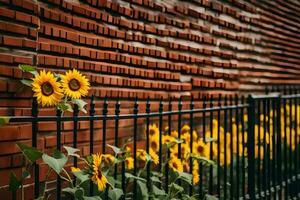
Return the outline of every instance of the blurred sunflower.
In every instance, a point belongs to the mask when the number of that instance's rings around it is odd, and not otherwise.
[[[149,125],[149,137],[157,137],[158,139],[159,135],[159,128],[155,125],[157,124],[151,124],[153,125]]]
[[[181,134],[189,133],[190,129],[190,126],[188,125],[184,125],[181,129]]]
[[[200,180],[199,169],[199,164],[195,159],[193,162],[193,167],[192,174],[193,178],[192,180],[193,182],[192,181],[193,185],[194,185],[198,184]]]
[[[109,154],[104,154],[103,153],[102,158],[106,164],[110,164],[108,165],[114,164],[115,160],[115,157],[113,155]]]
[[[93,160],[92,167],[93,173],[92,178],[91,178],[94,183],[98,186],[98,190],[101,191],[103,191],[105,189],[108,182],[107,178],[104,176],[101,170],[102,155],[97,154],[93,154],[92,156]]]
[[[51,72],[47,72],[43,69],[42,71],[31,80],[33,80],[32,87],[34,94],[33,96],[38,98],[37,99],[38,103],[42,105],[43,107],[48,106],[54,106],[58,104],[61,100],[63,96],[62,91],[60,87],[60,83],[59,83]]]
[[[204,156],[208,158],[209,156],[209,146],[203,142],[202,138],[201,140],[200,140],[197,142],[193,143],[193,153],[199,156]]]
[[[87,78],[80,73],[80,72],[75,69],[74,69],[66,72],[66,74],[61,76],[62,80],[62,84],[63,90],[66,95],[72,99],[78,99],[82,97],[87,96],[88,92],[88,91],[90,88],[90,84]]]
[[[149,145],[152,150],[156,152],[159,150],[159,142],[158,138],[150,138]]]
[[[155,165],[159,164],[159,157],[156,152],[155,152],[151,149],[149,150],[149,154],[151,158],[151,159]]]
[[[138,149],[137,152],[137,158],[143,161],[146,161],[147,157],[147,155],[146,151],[142,149]]]
[[[134,159],[131,157],[127,157],[125,160],[125,167],[129,170],[133,169],[134,167]]]
[[[163,135],[162,138],[162,144],[171,145],[175,143],[176,141],[177,140],[173,137],[168,135]]]
[[[181,160],[176,157],[171,157],[171,159],[169,161],[169,167],[173,170],[177,172],[183,172],[183,166],[181,162]]]

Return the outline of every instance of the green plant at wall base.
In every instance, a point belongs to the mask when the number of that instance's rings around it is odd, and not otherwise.
[[[202,199],[198,195],[190,196],[184,192],[192,183],[192,175],[188,173],[175,171],[171,171],[170,178],[171,176],[168,193],[158,187],[163,176],[160,172],[151,172],[150,188],[147,187],[146,172],[146,167],[148,163],[154,163],[150,155],[146,154],[146,161],[143,168],[139,168],[136,176],[133,175],[132,168],[127,160],[132,157],[130,153],[126,151],[126,146],[121,148],[110,146],[114,152],[114,155],[110,154],[94,154],[82,159],[78,154],[79,150],[69,147],[64,146],[66,154],[54,149],[53,155],[49,155],[29,146],[19,143],[17,145],[25,157],[28,162],[22,175],[18,177],[13,173],[11,173],[10,178],[9,188],[15,199],[17,190],[21,188],[25,179],[30,176],[30,170],[35,162],[41,160],[48,166],[48,170],[42,195],[37,199],[43,200],[48,198],[45,192],[47,189],[47,182],[51,173],[54,172],[63,180],[69,183],[69,187],[62,189],[62,196],[67,198],[69,196],[75,199],[81,200],[98,200],[103,198],[107,190],[108,194],[108,198],[112,200],[122,199],[123,195],[122,186],[119,181],[115,180],[113,176],[113,169],[115,164],[124,162],[127,170],[126,175],[126,184],[127,186],[125,199],[132,199],[133,196],[132,189],[133,182],[136,181],[138,186],[137,195],[137,199],[146,199],[150,198],[154,200],[165,199],[187,199],[185,200]],[[67,163],[73,156],[84,162],[84,166],[82,169],[71,167],[70,171],[68,170]],[[95,196],[87,196],[87,190],[86,185],[91,181],[97,186],[98,190]],[[203,199],[213,199],[215,198],[208,195],[205,195]],[[181,185],[177,183],[181,180]]]

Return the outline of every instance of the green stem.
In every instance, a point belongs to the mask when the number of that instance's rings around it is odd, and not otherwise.
[[[62,167],[63,172],[67,175],[68,180],[67,181],[71,183],[72,189],[74,187],[73,184],[73,182],[67,171],[63,168]]]

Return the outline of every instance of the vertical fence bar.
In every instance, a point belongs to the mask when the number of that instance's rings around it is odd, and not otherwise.
[[[257,172],[254,176],[256,175],[257,177],[257,182],[258,196],[260,199],[261,195],[261,159],[261,133],[261,121],[260,117],[261,113],[261,100],[257,100],[257,127],[258,125],[257,131],[257,135],[256,133],[256,129],[254,128],[254,137],[256,137],[254,141],[255,142],[257,138],[257,144],[255,144],[255,148],[254,150],[255,154],[254,155],[256,159],[256,148],[257,150],[257,168],[254,170],[257,170]],[[255,116],[254,118],[254,126],[255,128]],[[255,163],[255,160],[254,161]]]
[[[298,195],[299,191],[298,184],[298,147],[299,149],[298,142],[298,97],[295,97],[294,102],[294,111],[295,115],[294,119],[295,135],[295,139],[294,137],[295,143],[294,159],[295,165],[294,169],[295,181],[295,196],[296,198],[300,197]],[[297,94],[296,91],[295,89],[295,94]]]
[[[90,105],[90,111],[89,111],[91,119],[90,117],[90,142],[89,140],[90,146],[90,154],[93,154],[94,144],[94,120],[95,110],[94,95],[91,96]],[[94,189],[93,184],[93,183],[94,182],[90,181],[90,186],[89,186],[90,191],[89,191],[91,196],[93,196],[94,192],[93,187]]]
[[[168,110],[170,114],[168,116],[168,135],[171,135],[172,125],[172,98],[169,98],[168,109]],[[169,184],[169,168],[168,163],[165,167],[165,171],[166,175],[165,180],[165,190],[167,194],[169,190],[168,186]],[[167,156],[168,159],[170,157],[170,153],[168,149]]]
[[[136,155],[137,149],[137,127],[138,123],[137,125],[138,105],[138,98],[136,97],[135,99],[133,112],[134,114],[134,128],[133,139],[134,139],[133,143],[134,165],[134,169],[133,171],[135,177],[137,174],[137,153]],[[138,180],[134,179],[133,192],[133,199],[137,199],[137,181]]]
[[[239,99],[237,94],[235,97],[235,103],[236,107],[235,112],[236,132],[236,166],[236,199],[238,199],[240,195],[239,196],[240,192],[240,153],[239,151],[240,145],[239,122],[239,109],[238,107],[239,103]]]
[[[218,123],[217,132],[217,150],[218,148],[217,164],[218,168],[217,169],[217,188],[218,198],[221,198],[221,174],[220,157],[220,151],[221,153],[220,148],[220,124],[221,108],[221,94],[219,94],[218,101],[217,119]]]
[[[162,132],[163,126],[162,128],[163,120],[163,114],[162,116],[163,110],[163,101],[162,97],[161,97],[159,105],[159,163],[158,167],[160,172],[162,169],[162,161],[161,163],[162,159]],[[160,185],[161,187],[161,184]]]
[[[292,98],[291,96],[288,100],[289,110],[289,145],[289,153],[288,160],[289,170],[288,168],[289,174],[288,178],[289,190],[289,197],[292,198],[293,192],[293,180],[292,182],[293,168],[292,151],[292,141],[293,129],[292,124],[293,126],[292,119]],[[289,93],[292,94],[291,87],[289,89]]]
[[[102,154],[105,154],[106,152],[106,125],[107,118],[106,118],[108,111],[108,100],[107,96],[106,96],[103,103],[103,108],[102,112],[103,116],[102,125]]]
[[[117,147],[119,147],[119,122],[120,106],[121,106],[119,98],[118,98],[116,103],[115,106],[115,128],[114,141],[114,145]],[[114,179],[117,180],[118,169],[118,165],[116,164],[115,163],[114,175]]]
[[[194,132],[193,123],[194,125],[193,120],[193,113],[194,105],[193,96],[191,96],[190,103],[190,110],[191,110],[189,114],[190,114],[189,118],[190,130],[190,150],[191,152],[189,153],[193,154],[193,142],[194,139],[193,130]],[[192,175],[193,169],[193,159],[190,155],[189,163],[190,167],[190,172]],[[191,184],[189,192],[190,196],[193,195],[193,184],[194,184],[192,180],[192,186]]]
[[[223,185],[224,189],[223,193],[224,191],[224,199],[227,199],[227,119],[228,115],[227,108],[228,110],[227,105],[228,107],[227,100],[227,96],[226,94],[224,101],[224,120],[223,118],[224,124],[224,167],[223,165],[224,169],[224,177],[223,175],[224,180],[224,184]]]
[[[150,112],[150,101],[149,96],[146,103],[146,111],[147,115],[146,120],[146,151],[148,155],[149,153],[150,148],[149,141],[150,143],[149,138],[149,132],[150,120],[149,116]],[[147,187],[150,188],[150,174],[151,166],[151,162],[147,162]],[[160,160],[159,160],[160,162],[162,161]]]
[[[56,115],[57,116],[56,119],[57,135],[56,134],[57,138],[56,145],[57,146],[57,150],[61,151],[61,118],[62,112],[59,110],[57,110]],[[59,175],[57,175],[56,193],[56,199],[59,200],[61,199],[61,179]]]
[[[73,148],[77,148],[77,140],[78,124],[78,115],[79,111],[78,106],[77,104],[74,104],[73,113]],[[77,157],[74,157],[74,159],[73,163],[74,167],[77,167]],[[74,179],[74,183],[76,183],[76,179]]]
[[[283,199],[282,198],[283,187],[282,178],[282,162],[281,139],[281,102],[281,98],[280,95],[277,99],[276,97],[276,133],[277,135],[276,139],[277,141],[276,148],[277,146],[276,150],[277,156],[276,154],[277,162],[276,166],[277,174],[277,178],[276,183],[277,181],[277,186],[279,186],[279,187],[278,189],[277,187],[279,200]]]
[[[263,179],[262,180],[262,185],[263,197],[266,197],[267,194],[266,193],[267,178],[266,167],[266,163],[267,155],[266,157],[267,152],[266,148],[266,133],[267,135],[266,128],[266,115],[267,99],[263,99],[262,106],[263,104],[263,120],[262,118],[263,124],[263,158],[262,163],[263,161],[262,175]],[[260,155],[260,152],[259,153]]]
[[[277,177],[277,173],[276,169],[277,159],[276,154],[277,156],[276,148],[277,144],[276,146],[276,116],[275,118],[276,112],[276,100],[272,100],[271,111],[272,109],[272,114],[270,117],[270,121],[272,118],[272,123],[270,129],[272,126],[272,131],[270,131],[270,134],[272,134],[272,163],[271,161],[272,170],[271,168],[272,173],[271,173],[272,178],[273,196],[272,198],[276,198],[277,192],[277,183],[276,185]]]
[[[102,154],[105,154],[106,152],[106,124],[107,126],[106,121],[107,121],[106,117],[108,112],[108,100],[107,96],[106,96],[103,103],[103,108],[102,115],[103,113],[102,128]],[[107,200],[108,198],[108,186],[105,190],[104,199]]]
[[[213,165],[210,165],[209,168],[209,186],[208,193],[211,194],[213,193]],[[211,138],[215,137],[213,135],[213,112],[211,109],[210,116],[210,138]],[[214,143],[212,141],[209,146],[210,146],[209,152],[210,150],[209,156],[210,154],[210,160],[211,160],[215,159],[213,157],[213,147]],[[213,97],[211,94],[210,99],[210,107],[212,110],[213,106]]]
[[[288,181],[288,161],[288,157],[287,140],[287,115],[286,102],[286,98],[283,98],[284,114],[283,127],[284,125],[284,155],[284,187],[284,193],[285,199],[288,199],[288,194],[289,190],[288,185],[287,179]],[[286,94],[286,91],[283,92]]]
[[[37,100],[35,97],[32,102],[32,113],[31,113],[33,118],[34,118],[32,122],[32,147],[37,147],[37,143],[38,125],[38,117],[37,119],[38,113],[38,105]],[[39,166],[36,162],[33,164],[34,168],[34,197],[37,198],[39,197]]]
[[[255,109],[255,102],[252,96],[249,96],[248,99],[248,106],[249,104],[248,111],[248,136],[247,140],[248,140],[247,144],[248,144],[247,148],[248,152],[248,192],[250,200],[255,200],[255,175],[254,177],[255,171],[255,146],[254,129],[255,121],[254,123]]]
[[[246,192],[246,179],[245,162],[245,149],[246,145],[245,138],[245,129],[244,108],[241,108],[241,120],[242,136],[242,168],[242,197],[245,198]],[[245,103],[245,98],[246,97],[242,96],[241,101],[242,105],[246,104]],[[239,177],[238,175],[237,178]]]
[[[271,190],[271,179],[272,181],[271,172],[271,164],[270,166],[271,160],[271,153],[272,135],[270,127],[271,116],[270,115],[270,105],[272,101],[272,99],[268,99],[267,102],[267,106],[266,110],[267,110],[266,118],[268,119],[267,122],[267,130],[268,136],[267,153],[267,189],[268,187],[267,196],[269,200],[271,196],[270,196],[272,191]]]
[[[230,109],[229,112],[230,133],[230,199],[232,200],[234,196],[233,194],[234,189],[233,176],[233,166],[234,168],[233,161],[233,118],[232,120],[233,116],[233,109]],[[231,94],[230,99],[230,106],[233,106],[233,98]]]
[[[178,101],[178,139],[181,140],[181,122],[182,112],[181,114],[182,106],[182,101],[181,96]],[[179,143],[178,146],[178,158],[181,159],[181,143]]]
[[[206,107],[206,96],[204,96],[203,99],[202,106],[203,110],[202,115],[202,124],[203,140],[205,144],[206,142],[206,111],[205,113]],[[203,194],[203,167],[204,167],[202,162],[200,162],[199,165],[200,176],[199,187],[199,195],[202,196]]]

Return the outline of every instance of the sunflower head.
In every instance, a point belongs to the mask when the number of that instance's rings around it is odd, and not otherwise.
[[[91,180],[98,186],[98,190],[100,191],[103,191],[105,189],[108,182],[107,178],[104,175],[101,170],[102,155],[97,154],[93,154],[92,156],[93,160],[92,165],[92,176]]]
[[[156,152],[151,149],[149,150],[149,154],[151,158],[151,159],[155,165],[159,164],[159,157]]]
[[[156,152],[159,150],[159,143],[158,138],[151,138],[149,142],[149,145],[152,150]]]
[[[80,172],[82,170],[79,168],[75,167],[71,167],[71,172],[73,173]]]
[[[104,160],[105,164],[110,165],[114,164],[115,160],[115,157],[113,155],[109,154],[104,154],[102,158]]]
[[[171,145],[176,143],[176,139],[173,137],[168,135],[164,135],[163,137],[162,135],[162,143],[167,145]]]
[[[125,165],[126,169],[130,170],[134,168],[134,159],[131,157],[127,157],[125,160]]]
[[[61,100],[63,96],[62,91],[60,87],[60,84],[51,72],[47,72],[43,69],[40,73],[33,78],[32,89],[34,93],[34,97],[36,97],[39,104],[40,104],[44,107],[51,106],[56,106]]]
[[[66,74],[61,76],[62,78],[62,85],[64,93],[70,98],[73,99],[78,99],[82,97],[87,96],[88,92],[88,91],[90,88],[90,84],[87,78],[80,73],[80,72],[75,69],[74,69],[66,72]]]
[[[183,166],[181,160],[176,157],[171,157],[171,159],[169,161],[169,167],[173,170],[177,172],[183,172]]]
[[[142,149],[138,149],[137,152],[137,158],[143,161],[146,161],[147,159],[147,155],[146,151]]]

